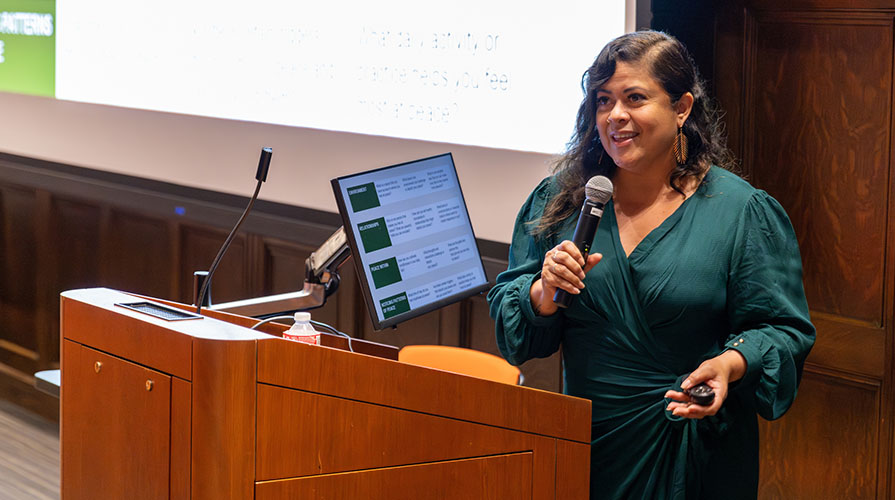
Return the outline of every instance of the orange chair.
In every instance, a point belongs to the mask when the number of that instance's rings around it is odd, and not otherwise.
[[[402,348],[399,352],[398,357],[399,361],[420,366],[424,366],[510,384],[521,384],[523,379],[520,369],[512,365],[502,358],[491,354],[466,348],[438,345],[410,345]]]

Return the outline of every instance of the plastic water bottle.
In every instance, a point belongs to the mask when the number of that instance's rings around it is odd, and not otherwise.
[[[296,312],[294,315],[294,323],[291,327],[283,333],[283,338],[306,343],[318,345],[320,340],[320,334],[315,330],[310,322],[312,316],[307,312]]]

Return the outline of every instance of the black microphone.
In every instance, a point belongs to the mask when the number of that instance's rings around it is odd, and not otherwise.
[[[613,184],[606,176],[593,176],[587,183],[585,187],[585,199],[572,240],[586,261],[602,215],[605,204],[611,199],[613,191]],[[555,304],[560,307],[566,308],[570,305],[573,295],[562,289],[557,289],[553,299]]]

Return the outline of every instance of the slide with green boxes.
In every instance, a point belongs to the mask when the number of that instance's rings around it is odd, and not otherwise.
[[[0,0],[0,91],[51,97],[55,97],[56,29],[56,0]]]
[[[443,155],[404,167],[398,166],[358,175],[342,184],[343,195],[362,263],[373,300],[380,318],[387,319],[449,297],[486,282],[475,240],[450,156]]]

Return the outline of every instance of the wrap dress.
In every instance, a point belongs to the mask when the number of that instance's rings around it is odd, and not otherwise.
[[[555,235],[534,238],[530,231],[557,189],[552,177],[544,180],[529,197],[518,215],[510,248],[509,268],[499,275],[488,296],[491,315],[495,320],[498,346],[504,357],[516,366],[532,358],[548,356],[562,348],[564,393],[592,400],[591,499],[756,498],[758,482],[758,415],[771,420],[783,415],[795,398],[803,363],[815,338],[804,293],[800,257],[793,227],[781,206],[771,196],[721,168],[712,167],[695,193],[653,231],[627,257],[621,244],[612,201],[607,206],[592,248],[604,257],[586,276],[583,292],[575,297],[570,307],[546,318],[535,315],[529,297],[531,284],[539,278],[544,254],[564,239],[571,239],[578,216],[577,212],[560,226]],[[748,364],[744,377],[730,385],[728,397],[717,415],[699,420],[677,418],[666,410],[665,391],[680,388],[681,381],[701,363],[729,349],[739,350]]]

